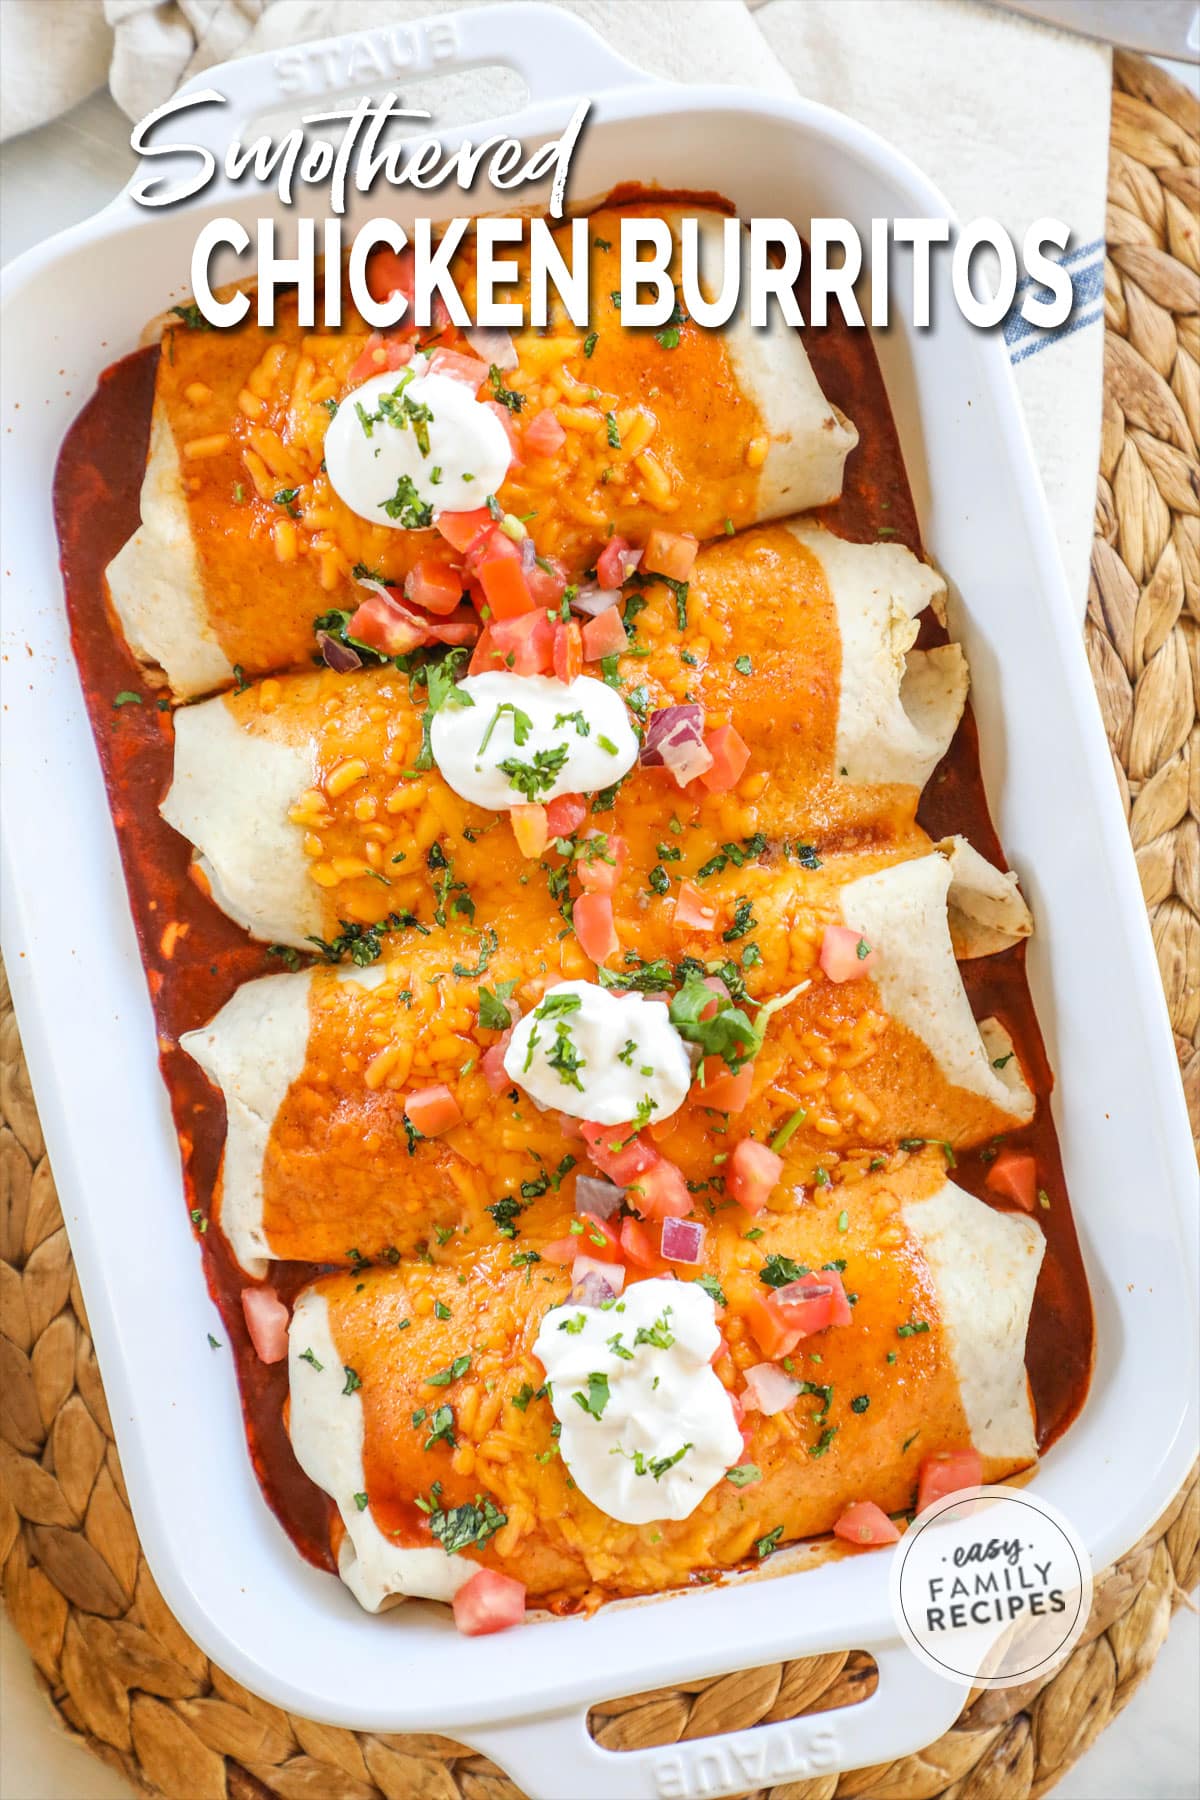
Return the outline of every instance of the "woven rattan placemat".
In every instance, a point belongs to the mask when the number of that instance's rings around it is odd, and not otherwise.
[[[439,1737],[354,1734],[287,1715],[255,1698],[209,1661],[168,1613],[143,1559],[126,1498],[103,1390],[6,988],[0,973],[0,1546],[4,1600],[64,1721],[143,1793],[186,1800],[521,1800],[517,1789],[492,1764]],[[1130,824],[1193,1119],[1200,1131],[1200,481],[1200,105],[1152,64],[1118,54],[1115,64],[1109,191],[1104,425],[1086,642]],[[1123,1706],[1156,1659],[1177,1600],[1197,1582],[1200,1497],[1196,1474],[1144,1540],[1099,1581],[1086,1637],[1050,1682],[975,1698],[952,1730],[922,1753],[884,1767],[774,1787],[768,1800],[934,1800],[1022,1800],[1045,1793]],[[615,1702],[593,1712],[594,1733],[612,1749],[691,1739],[853,1701],[873,1679],[870,1661],[854,1654],[796,1660]]]

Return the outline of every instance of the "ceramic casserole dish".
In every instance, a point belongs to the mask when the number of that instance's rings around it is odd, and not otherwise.
[[[214,1321],[181,1205],[178,1144],[156,1065],[155,1030],[113,832],[66,626],[51,505],[53,466],[64,433],[104,366],[136,345],[145,320],[180,298],[196,232],[224,213],[252,224],[274,201],[216,186],[188,208],[144,212],[124,193],[103,214],[28,253],[6,273],[4,300],[4,950],[39,1108],[89,1312],[138,1530],[156,1579],[175,1615],[214,1660],[275,1705],[342,1727],[442,1731],[486,1751],[532,1794],[583,1800],[722,1793],[887,1761],[928,1744],[958,1716],[963,1693],[924,1670],[900,1643],[888,1609],[888,1558],[773,1563],[771,1576],[529,1625],[501,1638],[461,1639],[442,1610],[417,1603],[372,1620],[337,1583],[299,1561],[262,1501],[247,1457],[229,1364],[193,1354]],[[1097,1362],[1083,1414],[1040,1463],[1033,1485],[1073,1521],[1099,1570],[1128,1548],[1175,1492],[1194,1452],[1195,1166],[1149,931],[1100,718],[1000,335],[973,332],[954,308],[946,270],[937,272],[931,331],[905,326],[907,265],[895,272],[893,327],[876,341],[928,552],[951,582],[951,625],[970,658],[989,806],[1037,920],[1028,973],[1057,1081],[1052,1104],[1096,1311]],[[727,195],[741,216],[846,216],[865,232],[874,216],[947,215],[945,203],[918,171],[871,133],[824,108],[728,88],[678,88],[647,80],[579,23],[548,7],[496,6],[351,36],[210,71],[194,85],[226,94],[230,105],[186,132],[219,153],[257,117],[466,66],[504,64],[524,81],[530,99],[520,114],[488,123],[532,144],[560,132],[580,95],[593,98],[591,120],[573,158],[571,193],[596,196],[627,180]],[[881,1675],[872,1698],[840,1712],[667,1748],[615,1754],[593,1745],[585,1724],[589,1703],[677,1681],[848,1647],[872,1652]]]

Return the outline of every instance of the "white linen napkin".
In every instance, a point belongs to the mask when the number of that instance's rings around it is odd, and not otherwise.
[[[750,0],[753,12],[740,0],[558,0],[608,38],[627,59],[668,80],[746,85],[779,96],[798,91],[856,117],[910,155],[945,194],[960,218],[995,217],[1018,238],[1037,217],[1061,217],[1074,231],[1067,259],[1078,294],[1072,318],[1055,333],[1029,332],[1018,319],[1007,335],[1025,413],[1080,619],[1085,607],[1101,412],[1104,217],[1111,59],[1107,48],[965,0]],[[107,75],[116,99],[132,119],[142,116],[189,76],[231,56],[284,47],[331,34],[448,11],[465,0],[4,0],[3,128],[19,131],[80,98]],[[440,115],[449,121],[486,117],[492,73],[473,71],[447,77],[439,90]],[[70,55],[49,90],[43,74],[70,23]],[[96,32],[101,12],[110,30]]]
[[[1017,318],[1006,331],[1019,391],[1079,618],[1086,606],[1102,410],[1104,251],[1111,71],[1108,47],[966,0],[753,0],[755,21],[802,94],[854,116],[909,156],[941,190],[960,219],[996,218],[1019,243],[1029,225],[1043,216],[1061,219],[1073,228],[1066,257],[1076,295],[1072,316],[1058,331],[1036,331]]]

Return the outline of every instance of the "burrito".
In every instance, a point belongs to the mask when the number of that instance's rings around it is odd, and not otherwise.
[[[673,955],[627,953],[611,971],[588,964],[572,934],[552,930],[553,913],[524,905],[455,948],[438,929],[385,951],[368,935],[347,944],[368,962],[265,977],[243,985],[208,1025],[180,1041],[226,1098],[228,1127],[218,1220],[242,1266],[261,1272],[266,1259],[338,1263],[411,1251],[450,1231],[474,1245],[492,1240],[498,1218],[551,1186],[570,1198],[580,1173],[608,1175],[634,1190],[647,1179],[634,1154],[611,1156],[611,1141],[653,1145],[646,1153],[677,1193],[722,1194],[730,1134],[784,1146],[779,1206],[798,1205],[855,1166],[855,1156],[928,1140],[953,1153],[1029,1121],[1035,1101],[1001,1021],[975,1022],[954,957],[947,907],[956,882],[951,858],[937,853],[875,868],[879,858],[847,858],[852,873],[827,864],[801,889],[785,863],[732,870],[740,892],[725,889],[735,948],[719,933],[676,940]],[[655,928],[671,939],[670,901],[641,942],[652,953]],[[1029,919],[1015,890],[1013,943]]]
[[[687,632],[680,636],[677,594],[656,582],[626,596],[628,647],[613,675],[644,738],[638,767],[600,757],[596,786],[621,777],[601,813],[592,808],[589,827],[620,839],[626,855],[616,892],[617,933],[642,902],[648,878],[677,881],[729,858],[728,841],[791,845],[797,870],[846,845],[916,854],[930,846],[915,822],[920,790],[950,742],[965,704],[968,671],[958,645],[913,650],[918,617],[945,590],[939,576],[900,545],[847,543],[818,527],[794,520],[711,545],[699,552],[687,597]],[[195,846],[197,870],[218,905],[259,938],[303,948],[311,937],[335,937],[340,919],[368,925],[422,905],[422,863],[433,833],[452,841],[466,880],[509,893],[529,868],[504,821],[454,791],[436,763],[444,758],[426,693],[389,667],[343,674],[284,675],[177,711],[173,780],[162,815]],[[672,732],[695,729],[678,754],[703,746],[705,720],[740,744],[747,761],[735,788],[715,793],[697,778],[680,785],[668,763]],[[510,697],[504,711],[528,705],[528,675],[490,675],[491,702],[437,714],[475,747],[488,737],[493,758],[514,747],[493,725],[501,685]],[[578,747],[581,694],[617,703],[592,663],[551,709],[558,749]]]
[[[341,332],[301,330],[294,303],[280,302],[274,328],[190,329],[187,308],[168,320],[158,370],[140,526],[107,570],[111,601],[133,653],[180,698],[306,662],[314,650],[314,621],[349,617],[368,596],[358,582],[374,582],[376,599],[407,582],[409,629],[434,631],[478,572],[459,558],[491,515],[529,521],[539,597],[551,604],[590,568],[613,535],[643,545],[657,528],[701,539],[837,499],[856,430],[823,396],[795,330],[753,331],[741,316],[720,330],[703,328],[681,314],[662,330],[624,328],[618,316],[620,219],[629,212],[664,214],[677,230],[684,209],[639,204],[597,211],[589,224],[591,320],[579,329],[557,312],[547,330],[459,332],[444,318],[429,332],[370,333],[346,297]],[[455,280],[469,309],[474,301],[473,248],[468,244],[454,261]],[[412,281],[403,261],[388,253],[378,281],[384,292]],[[719,238],[722,216],[699,208],[703,240]]]
[[[885,1514],[909,1509],[926,1459],[973,1449],[982,1479],[999,1480],[1034,1460],[1037,1436],[1024,1363],[1025,1339],[1044,1243],[1031,1218],[996,1212],[947,1180],[938,1157],[926,1152],[893,1171],[864,1178],[840,1218],[829,1207],[771,1219],[752,1245],[727,1211],[710,1220],[699,1262],[650,1275],[637,1270],[601,1303],[581,1301],[566,1274],[495,1247],[476,1260],[468,1287],[460,1286],[454,1261],[325,1276],[299,1295],[289,1329],[289,1432],[300,1465],[333,1502],[332,1537],[340,1575],[369,1611],[407,1594],[447,1600],[483,1565],[519,1581],[531,1603],[564,1608],[591,1596],[662,1591],[696,1575],[756,1562],[777,1545],[828,1531],[850,1506],[869,1500]],[[836,1319],[815,1312],[781,1363],[771,1321],[793,1306],[816,1308],[833,1291]]]

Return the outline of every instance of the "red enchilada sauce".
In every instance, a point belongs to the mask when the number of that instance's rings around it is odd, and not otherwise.
[[[321,1567],[333,1568],[328,1539],[331,1501],[300,1472],[282,1424],[288,1366],[261,1364],[248,1339],[239,1298],[245,1281],[219,1232],[206,1228],[225,1135],[224,1102],[178,1044],[180,1035],[207,1022],[242,982],[281,966],[200,893],[188,876],[191,846],[160,819],[157,808],[171,781],[172,716],[126,648],[106,599],[105,568],[139,524],[139,493],[146,460],[158,351],[148,347],[112,365],[66,437],[58,462],[54,498],[72,639],[107,787],[159,1035],[160,1060],[183,1150],[186,1196],[211,1291],[236,1362],[251,1456],[266,1498],[302,1554]],[[1030,997],[1022,945],[960,966],[976,1017],[996,1016],[1010,1033],[1039,1104],[1033,1123],[1004,1135],[1003,1144],[1033,1151],[1048,1205],[1037,1214],[1047,1242],[1026,1348],[1042,1449],[1069,1425],[1085,1398],[1094,1344],[1091,1307],[1049,1105],[1053,1080]],[[917,521],[881,376],[868,331],[847,329],[840,321],[805,342],[824,395],[855,421],[861,438],[847,465],[843,498],[822,516],[842,536],[866,542],[884,535],[920,552]],[[918,819],[934,838],[961,832],[991,861],[1006,866],[983,796],[975,723],[968,710],[947,756],[925,788]],[[954,1180],[985,1201],[995,1199],[984,1186],[992,1147],[959,1153]],[[288,1304],[316,1272],[314,1264],[273,1264],[271,1282]],[[945,634],[927,618],[921,644],[944,641]]]

